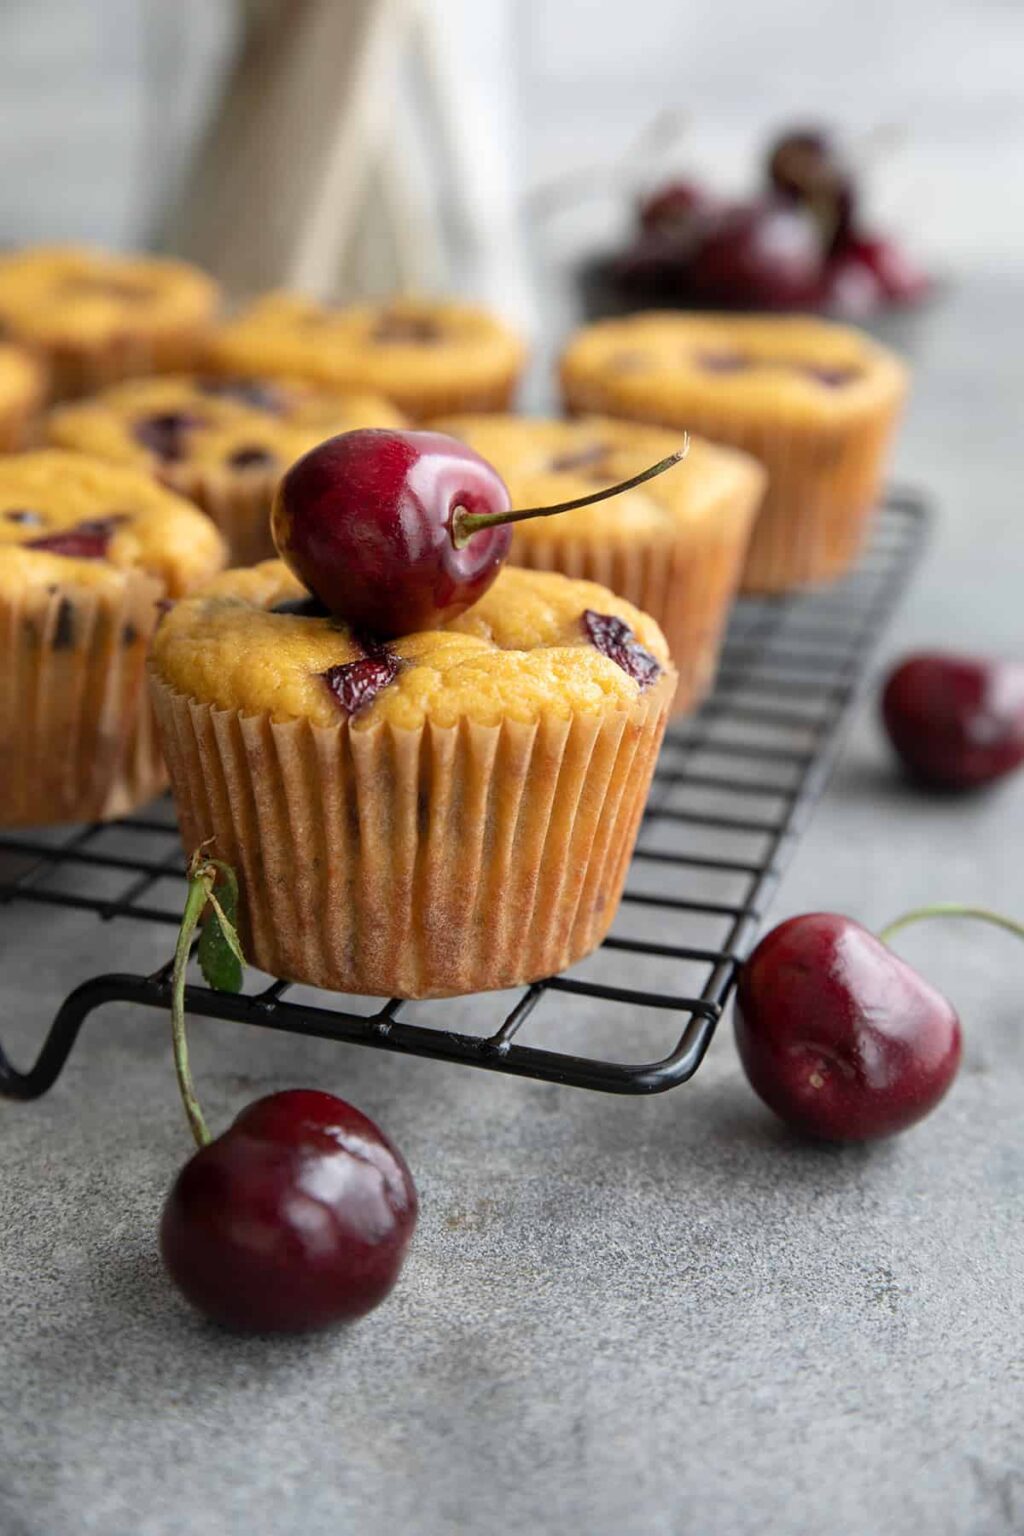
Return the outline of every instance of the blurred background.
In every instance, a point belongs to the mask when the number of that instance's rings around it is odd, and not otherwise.
[[[240,287],[296,276],[294,243],[304,244],[297,273],[340,293],[404,283],[467,288],[525,318],[534,303],[536,256],[561,259],[620,238],[629,219],[631,186],[673,165],[731,193],[750,186],[768,135],[795,120],[823,120],[867,141],[878,128],[894,130],[873,149],[864,192],[880,225],[900,232],[937,271],[1018,266],[1024,258],[1024,200],[1017,194],[1024,149],[1024,7],[1016,0],[867,0],[846,4],[777,0],[770,8],[738,0],[633,0],[626,6],[590,0],[434,0],[433,5],[296,0],[7,0],[0,13],[0,201],[3,243],[81,238],[118,246],[161,244],[204,258]],[[340,98],[352,98],[353,43],[375,19],[392,39],[398,66],[370,62],[394,145],[386,175],[368,145],[345,135]],[[364,157],[367,171],[357,201],[360,251],[335,256],[323,225]],[[624,174],[619,165],[659,113],[679,113],[687,127],[660,155],[637,153]],[[597,185],[548,198],[544,219],[526,228],[520,214],[537,188],[594,167]],[[236,231],[237,241],[263,250],[251,268],[228,248],[233,175],[240,205],[253,211]],[[286,55],[301,32],[321,69],[299,87]],[[372,231],[397,212],[406,222],[404,259]],[[253,121],[262,121],[260,155],[239,153],[239,139],[254,140]],[[417,10],[429,35],[424,69],[414,34]],[[311,207],[320,227],[298,235]],[[323,170],[332,148],[349,163]],[[217,173],[209,180],[211,130]]]

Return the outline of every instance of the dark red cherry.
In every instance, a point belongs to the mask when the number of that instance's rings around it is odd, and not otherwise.
[[[690,280],[695,295],[704,303],[721,307],[778,310],[810,308],[819,301],[823,272],[820,243],[813,220],[799,209],[770,204],[734,207],[712,223],[701,239],[690,265]]]
[[[770,184],[777,193],[796,201],[804,200],[809,194],[827,184],[833,184],[840,174],[839,159],[831,134],[823,127],[801,127],[787,130],[771,143],[767,157],[767,171]]]
[[[508,492],[498,473],[468,446],[440,433],[365,429],[338,435],[309,452],[285,473],[275,497],[270,525],[280,555],[311,592],[353,628],[384,639],[437,626],[475,603],[491,585],[508,551],[512,532],[505,526],[484,529],[459,548],[453,536],[453,520],[459,508],[471,513],[500,513],[510,509]]]
[[[866,274],[876,285],[884,302],[896,305],[910,305],[921,302],[931,291],[932,281],[926,272],[895,241],[873,236],[851,236],[839,242],[833,260],[838,272],[848,274],[858,272]]]
[[[368,707],[380,692],[394,681],[401,667],[400,659],[383,647],[374,647],[365,655],[350,662],[333,666],[321,675],[344,716],[356,716]]]
[[[656,658],[639,642],[630,626],[620,618],[588,609],[582,616],[583,627],[592,645],[603,655],[613,661],[635,681],[643,691],[652,685],[661,674],[662,669]]]
[[[512,510],[505,485],[496,470],[466,445],[439,433],[362,429],[328,439],[291,467],[280,482],[272,507],[271,528],[279,553],[307,588],[336,616],[358,634],[379,641],[440,626],[479,600],[493,582],[508,552],[512,523],[591,504],[641,484],[668,469],[685,456],[688,441],[674,454],[625,481],[558,505]]]
[[[695,182],[681,179],[666,183],[642,199],[638,208],[638,217],[641,228],[647,233],[670,231],[676,232],[688,230],[695,216],[706,212],[712,203],[708,193]]]
[[[891,672],[883,692],[881,706],[885,728],[900,758],[913,775],[929,785],[948,790],[965,790],[992,782],[1017,769],[1024,760],[1024,664],[942,653],[924,653],[908,657]]]
[[[128,520],[128,514],[113,514],[103,518],[85,520],[73,526],[27,541],[23,547],[72,558],[91,559],[101,559],[105,557],[117,527]]]
[[[163,462],[175,462],[185,457],[190,436],[194,429],[203,425],[203,418],[186,411],[170,411],[143,418],[136,422],[133,435],[141,445]]]
[[[829,913],[813,913],[784,921],[761,940],[741,972],[735,1007],[735,1033],[742,1064],[755,1091],[790,1127],[806,1135],[837,1142],[862,1141],[902,1131],[931,1112],[956,1077],[961,1055],[961,1031],[957,1014],[949,1002],[871,932],[849,918]]]
[[[824,250],[833,250],[847,238],[854,225],[857,202],[853,175],[839,146],[831,134],[822,128],[812,127],[788,131],[777,139],[770,148],[767,163],[768,178],[775,195],[806,210],[816,221]]]
[[[417,1218],[417,1194],[403,1156],[369,1118],[333,1095],[309,1089],[275,1093],[248,1106],[223,1134],[195,1153],[178,1176],[163,1211],[160,1240],[164,1264],[184,1296],[207,1317],[231,1329],[262,1332],[299,1332],[357,1319],[382,1302],[397,1280]]]

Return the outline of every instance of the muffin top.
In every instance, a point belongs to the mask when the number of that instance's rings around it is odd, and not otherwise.
[[[460,390],[483,389],[520,370],[526,354],[521,340],[489,311],[459,302],[404,299],[334,309],[297,294],[278,292],[264,296],[215,331],[208,346],[209,364],[221,372],[289,374],[343,389],[368,390],[385,395],[403,409],[422,415],[456,383]]]
[[[54,409],[47,424],[50,441],[117,462],[133,464],[173,479],[176,465],[243,474],[279,472],[326,437],[358,427],[402,427],[400,414],[381,396],[335,392],[297,379],[212,378],[163,376],[123,382],[94,397]]]
[[[348,721],[358,731],[378,722],[412,730],[430,722],[446,728],[465,718],[484,725],[627,708],[665,675],[675,682],[663,635],[652,619],[599,585],[506,566],[481,601],[440,630],[411,634],[381,645],[355,637],[344,625],[323,613],[279,560],[227,572],[172,609],[157,629],[152,652],[155,670],[174,690],[220,709],[236,709],[246,716],[267,713],[277,722],[304,720],[326,729]]]
[[[508,487],[513,507],[547,506],[578,498],[632,477],[680,447],[679,433],[601,417],[584,417],[570,421],[479,415],[444,418],[433,426],[466,442],[497,469]],[[738,497],[752,504],[762,491],[766,476],[760,464],[745,453],[693,437],[684,462],[637,488],[591,506],[515,524],[513,542],[535,543],[602,542],[628,543],[640,539],[675,538],[680,530],[718,513],[724,503]]]
[[[561,358],[561,376],[567,395],[574,406],[671,421],[688,409],[740,415],[770,422],[806,419],[826,423],[873,412],[881,404],[900,399],[906,387],[906,371],[896,356],[858,331],[812,318],[652,312],[596,322],[574,335]]]
[[[210,321],[218,303],[218,286],[197,268],[173,259],[114,255],[82,246],[37,247],[0,257],[0,320],[13,336],[46,345],[99,346],[128,334],[157,335]]]
[[[112,589],[124,583],[126,573],[137,569],[160,579],[169,594],[176,597],[222,568],[226,548],[213,523],[193,505],[156,484],[149,475],[81,455],[54,449],[0,457],[0,590],[19,592],[27,588],[56,585]]]
[[[44,399],[46,387],[45,373],[42,364],[29,352],[15,345],[0,343],[0,411],[30,407]]]

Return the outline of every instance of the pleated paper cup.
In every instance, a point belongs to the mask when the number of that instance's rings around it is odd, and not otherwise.
[[[695,416],[692,429],[752,453],[768,469],[768,488],[752,533],[741,580],[744,593],[767,594],[836,581],[850,570],[862,552],[880,496],[887,448],[896,423],[897,405],[892,404],[853,420],[824,425],[787,423],[769,427]]]
[[[721,640],[739,580],[760,496],[754,476],[750,494],[735,497],[715,509],[715,515],[680,529],[676,536],[614,544],[597,540],[514,537],[511,558],[515,564],[538,570],[557,570],[568,576],[602,584],[654,618],[663,631],[679,678],[670,713],[675,716],[692,710],[707,693],[714,679]]]
[[[146,691],[146,660],[164,586],[152,577],[134,572],[108,589],[36,587],[0,598],[0,825],[19,826],[107,819],[120,815],[153,797],[166,783]]]
[[[385,723],[327,728],[216,709],[176,692],[151,668],[153,699],[187,852],[205,844],[239,874],[242,941],[253,964],[275,976],[349,993],[409,997],[445,996],[518,985],[558,972],[593,950],[605,935],[617,909],[676,682],[671,669],[629,707],[491,727],[464,720],[454,727],[397,728]]]
[[[601,413],[679,429],[746,451],[759,460],[768,472],[768,483],[747,550],[740,586],[744,593],[769,594],[834,581],[850,570],[862,551],[879,499],[887,449],[902,405],[903,393],[894,391],[857,414],[827,422],[784,420],[769,424],[747,420],[740,414],[687,405],[684,411],[632,413],[623,410],[621,402],[607,398],[601,384],[563,378],[566,406],[573,414]]]
[[[220,530],[229,546],[231,565],[246,566],[277,556],[270,531],[270,511],[275,490],[281,475],[280,464],[267,469],[249,468],[242,475],[212,466],[183,463],[160,466],[159,475],[160,482],[191,501],[207,514]]]
[[[191,326],[183,325],[162,335],[124,333],[99,344],[77,346],[72,342],[55,342],[42,347],[50,380],[50,401],[60,402],[99,392],[127,378],[155,374],[187,372],[197,365],[212,325],[212,320]]]
[[[449,388],[442,389],[439,383],[432,383],[429,395],[417,399],[413,390],[405,389],[390,396],[404,413],[415,421],[427,421],[435,417],[477,413],[501,413],[513,409],[521,374],[518,370],[485,385],[479,383],[461,384],[455,379]]]

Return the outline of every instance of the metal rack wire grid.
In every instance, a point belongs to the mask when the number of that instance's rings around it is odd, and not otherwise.
[[[429,1004],[398,1000],[345,999],[321,992],[315,1002],[289,1000],[290,984],[279,980],[235,996],[190,984],[185,999],[192,1014],[433,1058],[623,1095],[658,1093],[690,1079],[702,1061],[780,875],[835,762],[846,722],[866,680],[871,654],[919,556],[928,516],[917,495],[892,492],[881,507],[869,546],[854,572],[832,588],[773,599],[741,599],[733,611],[714,691],[696,715],[669,727],[619,914],[600,951],[566,973],[500,996],[503,1018],[483,1034],[458,1033],[429,1023]],[[89,910],[102,920],[177,925],[181,905],[184,862],[169,800],[118,823],[0,836],[0,903],[19,901]],[[623,1063],[526,1044],[524,1038],[542,997],[571,994],[619,1011],[650,1009],[667,1012],[680,1026],[673,1047],[657,1060]],[[152,975],[106,974],[84,981],[61,1004],[33,1067],[19,1073],[0,1050],[0,1094],[25,1100],[39,1096],[55,1082],[87,1017],[101,1005],[119,1000],[166,1011],[170,1005],[170,961]],[[618,955],[643,957],[648,986],[623,988],[614,981]]]

